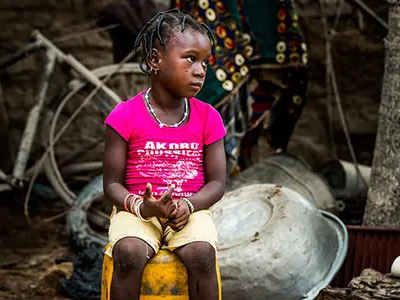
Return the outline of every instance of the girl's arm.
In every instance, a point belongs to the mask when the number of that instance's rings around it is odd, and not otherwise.
[[[130,192],[124,187],[124,177],[126,165],[126,160],[128,148],[128,143],[113,129],[107,126],[105,137],[105,147],[103,161],[103,191],[107,199],[120,209],[124,210],[124,199]],[[163,217],[167,217],[177,209],[177,205],[172,200],[172,196],[173,188],[171,188],[161,197],[157,200],[152,196],[150,183],[146,188],[146,192],[143,196],[143,205],[141,205],[141,215],[144,217],[158,216]]]
[[[216,142],[205,146],[204,153],[204,164],[205,180],[206,184],[195,194],[189,198],[194,207],[195,211],[207,209],[219,200],[221,199],[225,191],[226,183],[226,161],[223,138]]]
[[[124,210],[123,198],[130,193],[124,186],[124,177],[128,147],[128,143],[113,129],[107,125],[105,136],[105,147],[103,161],[103,190],[106,197],[111,202],[117,207]]]
[[[205,146],[204,153],[204,167],[206,184],[195,194],[189,198],[194,207],[194,211],[207,209],[219,200],[220,200],[224,193],[226,185],[226,160],[223,139],[220,140],[212,144]],[[182,199],[178,204],[178,209],[169,217],[168,224],[174,231],[180,231],[188,222],[189,216],[190,214],[189,207]]]

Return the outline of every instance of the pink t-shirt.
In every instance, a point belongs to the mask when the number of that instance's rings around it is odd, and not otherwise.
[[[114,129],[129,145],[127,157],[125,176],[125,186],[131,193],[143,194],[148,181],[152,184],[153,195],[158,196],[167,190],[170,185],[175,184],[173,198],[189,197],[198,191],[204,185],[203,152],[204,146],[214,143],[224,137],[226,132],[222,119],[217,110],[210,105],[194,98],[189,99],[190,112],[188,122],[176,128],[160,127],[156,120],[151,116],[147,110],[143,96],[144,90],[130,100],[118,104],[106,118],[105,123]]]

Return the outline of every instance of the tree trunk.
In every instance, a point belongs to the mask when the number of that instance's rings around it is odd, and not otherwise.
[[[396,228],[400,227],[400,0],[395,1],[391,0],[392,4],[389,9],[389,30],[388,35],[385,41],[386,54],[385,61],[385,70],[383,81],[376,142],[369,189],[367,203],[365,211],[363,225],[368,226],[378,226]]]

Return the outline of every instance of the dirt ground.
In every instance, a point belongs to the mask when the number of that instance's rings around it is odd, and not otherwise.
[[[0,198],[0,299],[68,299],[61,295],[59,280],[72,275],[72,263],[57,264],[54,260],[73,254],[65,230],[63,218],[43,224],[42,220],[65,210],[60,203],[39,202],[31,201],[32,227],[28,224],[23,214],[22,200],[14,194],[2,194]],[[379,100],[381,77],[383,73],[383,31],[373,26],[364,32],[354,29],[344,29],[338,33],[333,42],[334,57],[339,86],[344,95],[348,95],[353,108],[360,107],[359,111],[348,113],[357,113],[357,119],[376,118]],[[336,157],[333,152],[327,157],[322,157],[323,153],[329,153],[329,142],[323,130],[327,125],[319,111],[326,110],[325,97],[324,64],[324,49],[321,43],[321,22],[315,18],[307,18],[304,23],[307,40],[310,50],[310,76],[308,104],[293,136],[289,149],[296,149],[297,154],[316,167],[322,160]],[[353,130],[357,155],[362,163],[371,163],[374,143],[374,132],[376,124],[372,124],[370,130]],[[336,133],[338,155],[345,158],[349,155],[342,134]],[[306,138],[307,133],[314,125],[319,123],[322,127]],[[376,10],[383,16],[388,11],[378,7]],[[364,110],[363,101],[374,102]],[[355,24],[346,24],[346,20],[344,25],[351,27]],[[380,1],[376,6],[382,6]],[[339,128],[338,121],[335,126]],[[372,1],[366,1],[371,5]],[[352,124],[357,128],[358,124]]]
[[[61,212],[60,207],[47,203],[47,209],[33,210],[32,226],[29,225],[22,212],[22,209],[16,203],[13,195],[7,194],[0,194],[0,243],[1,247],[0,254],[0,299],[35,299],[39,300],[50,299],[68,299],[60,295],[61,286],[59,280],[67,277],[71,275],[73,268],[72,263],[68,262],[60,264],[56,264],[55,260],[73,254],[68,244],[68,239],[65,233],[63,219],[59,219],[45,224],[41,223],[45,218]]]

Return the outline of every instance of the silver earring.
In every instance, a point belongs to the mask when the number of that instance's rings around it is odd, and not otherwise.
[[[157,74],[158,70],[159,69],[154,69],[154,73]]]

